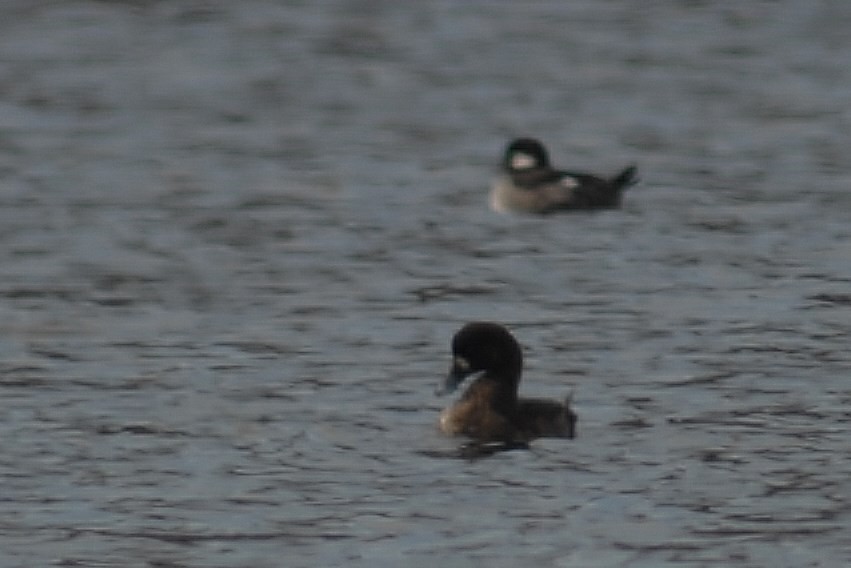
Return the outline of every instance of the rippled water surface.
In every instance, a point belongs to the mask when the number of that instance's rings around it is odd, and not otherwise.
[[[851,2],[724,2],[674,1],[487,2],[343,0],[311,2],[77,1],[8,0],[0,6],[0,533],[0,566],[218,567],[333,566],[843,566],[851,563],[851,70]],[[478,459],[457,458],[458,441],[442,438],[434,425],[445,400],[432,395],[449,364],[448,338],[472,318],[502,321],[519,336],[528,362],[522,392],[553,398],[574,390],[580,436]],[[498,216],[486,209],[486,189],[504,143],[514,135],[536,135],[548,143],[556,165],[605,173],[635,161],[644,182],[630,191],[622,211],[540,218]]]

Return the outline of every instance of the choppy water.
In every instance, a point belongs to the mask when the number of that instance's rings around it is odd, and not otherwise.
[[[842,1],[717,3],[693,1],[496,3],[480,1],[124,2],[6,0],[0,26],[0,567],[67,566],[249,567],[300,566],[842,566],[851,563],[851,66],[851,3]],[[528,365],[522,392],[555,398],[574,388],[580,435],[478,460],[448,459],[458,442],[439,437],[434,423],[444,401],[431,394],[448,366],[448,340],[459,325],[474,318],[509,324],[524,346]],[[540,219],[497,216],[486,209],[486,188],[505,140],[523,133],[546,141],[557,165],[607,173],[635,160],[643,177],[621,211]]]

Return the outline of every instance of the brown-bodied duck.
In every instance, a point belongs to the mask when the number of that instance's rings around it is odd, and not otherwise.
[[[469,375],[479,374],[458,401],[443,411],[440,416],[440,429],[447,435],[463,435],[478,441],[525,442],[542,437],[574,438],[575,434],[576,415],[570,407],[570,396],[563,402],[543,399],[518,397],[518,388],[521,376],[523,360],[520,346],[510,332],[502,325],[488,322],[473,322],[465,325],[454,336],[452,342],[452,367],[438,394],[452,393]]]

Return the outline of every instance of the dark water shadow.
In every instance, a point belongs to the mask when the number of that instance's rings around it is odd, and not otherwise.
[[[451,450],[424,450],[417,452],[427,457],[449,459],[463,459],[472,461],[496,455],[504,452],[518,450],[530,450],[531,448],[529,444],[525,442],[483,442],[473,441],[462,444],[456,448]]]

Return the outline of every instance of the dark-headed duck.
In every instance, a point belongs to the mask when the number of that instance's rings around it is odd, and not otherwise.
[[[519,345],[509,331],[499,324],[484,322],[474,322],[466,325],[454,335],[452,342],[453,359],[450,372],[438,394],[452,393],[469,375],[480,373],[459,400],[441,413],[440,428],[447,435],[464,435],[479,441],[525,442],[542,437],[574,438],[576,417],[570,406],[570,396],[563,403],[550,400],[517,398],[522,368],[522,353]]]
[[[560,211],[617,208],[620,204],[623,191],[637,182],[637,168],[632,164],[611,178],[603,178],[590,174],[552,169],[547,151],[538,140],[530,138],[519,138],[512,141],[506,148],[501,166],[502,174],[493,184],[490,195],[491,208],[499,212],[513,211],[540,214],[546,214]]]

